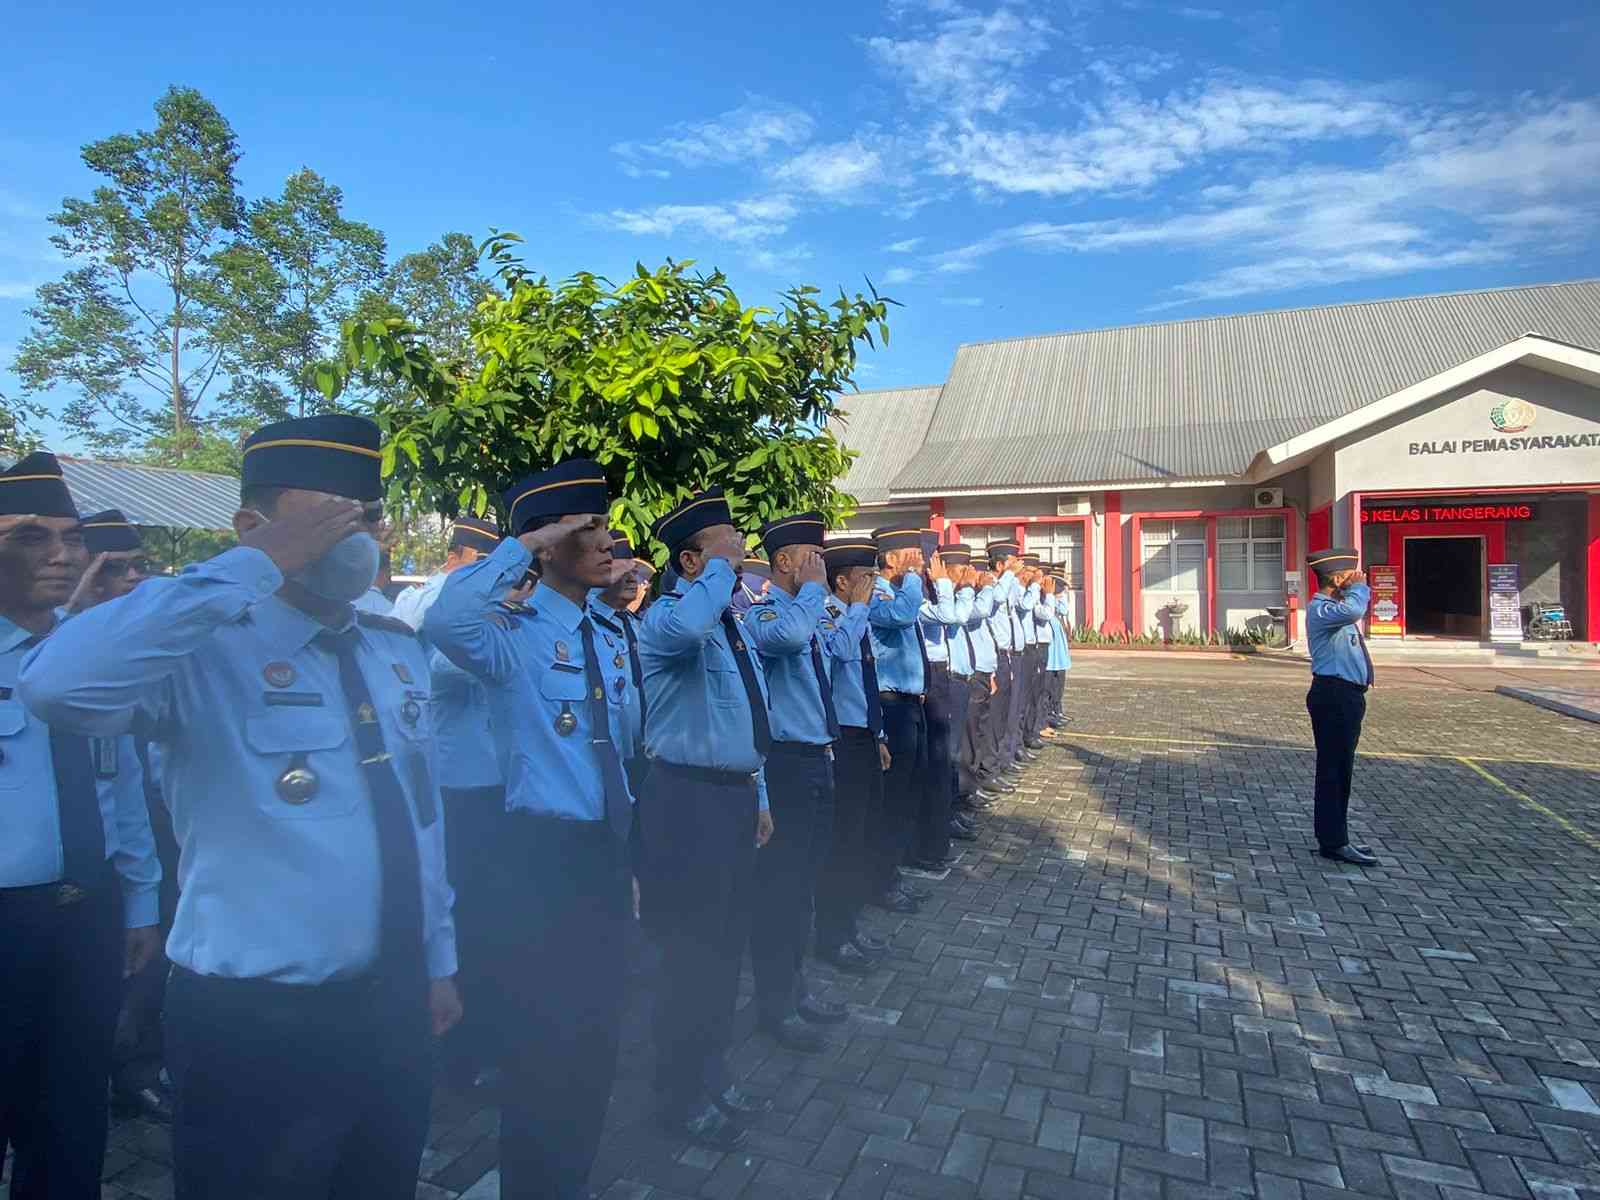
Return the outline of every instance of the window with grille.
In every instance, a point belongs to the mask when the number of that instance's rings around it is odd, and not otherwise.
[[[1217,522],[1218,589],[1222,591],[1278,593],[1282,591],[1284,566],[1284,519],[1280,514],[1271,516],[1219,518]]]
[[[1083,586],[1083,526],[1080,522],[1029,525],[1027,531],[1027,545],[1030,553],[1038,553],[1047,565],[1062,565],[1070,588],[1080,590]]]

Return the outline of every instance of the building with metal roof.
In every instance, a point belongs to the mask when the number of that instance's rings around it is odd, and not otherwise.
[[[65,480],[79,512],[87,514],[117,507],[136,526],[176,530],[228,530],[239,504],[239,479],[233,476],[100,460],[63,454],[57,456]],[[9,466],[17,455],[0,451],[0,465]]]
[[[1309,541],[1356,542],[1385,585],[1383,604],[1397,615],[1374,626],[1376,635],[1490,637],[1489,566],[1518,568],[1515,608],[1557,603],[1578,612],[1583,637],[1600,639],[1600,281],[1592,280],[1256,313],[1019,338],[961,346],[943,387],[861,394],[837,435],[861,454],[843,484],[863,501],[856,529],[885,512],[930,523],[976,545],[997,536],[1018,537],[1070,568],[1080,622],[1112,629],[1218,632],[1281,621],[1292,633],[1309,581],[1301,559]],[[1448,516],[1520,505],[1530,518],[1394,521],[1390,510],[1425,495]],[[1471,582],[1452,589],[1429,581],[1453,571]]]

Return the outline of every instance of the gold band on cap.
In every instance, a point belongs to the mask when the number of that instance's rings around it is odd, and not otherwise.
[[[662,523],[659,527],[657,537],[664,533],[669,527],[680,518],[693,509],[708,503],[726,503],[725,497],[717,496],[709,496],[692,501],[663,519]]]
[[[260,442],[246,448],[244,454],[267,448],[294,446],[327,449],[355,454],[372,458],[381,458],[381,451],[344,443],[313,439],[286,438]]]
[[[774,522],[768,526],[763,536],[792,525],[804,525],[824,528],[824,522],[815,518],[795,516]]]
[[[0,475],[0,482],[43,481],[64,481],[62,474],[51,474],[11,476]]]
[[[1308,557],[1307,561],[1311,566],[1323,562],[1337,559],[1354,558],[1358,558],[1357,554],[1340,552],[1335,553],[1331,552],[1323,552],[1320,557]]]
[[[874,535],[875,540],[888,537],[906,535],[919,535],[924,531],[917,529],[899,529],[897,530],[886,530]]]
[[[529,489],[517,496],[509,507],[514,510],[517,505],[530,496],[546,491],[570,486],[587,485],[607,485],[604,477],[596,478],[590,477],[549,483],[537,486]]]
[[[84,529],[107,528],[126,528],[130,529],[134,527],[131,522],[125,521],[119,522],[85,522],[80,524],[80,528]]]
[[[875,550],[876,546],[871,539],[837,539],[826,541],[823,547],[824,550],[846,549],[862,549]]]

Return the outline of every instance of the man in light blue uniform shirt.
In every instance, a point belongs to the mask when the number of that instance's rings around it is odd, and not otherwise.
[[[883,780],[891,759],[884,738],[881,696],[868,626],[868,614],[876,577],[877,550],[870,538],[842,537],[824,542],[824,561],[832,589],[819,626],[828,657],[831,686],[841,735],[835,746],[835,789],[834,822],[827,859],[816,889],[816,938],[819,956],[842,970],[864,974],[888,950],[885,942],[861,929],[862,910],[873,896],[879,839],[883,836]],[[899,896],[897,912],[914,913],[918,906],[909,896]]]
[[[990,707],[995,689],[997,653],[990,619],[995,611],[995,583],[992,575],[970,564],[971,550],[963,581],[974,590],[971,614],[962,629],[961,641],[970,660],[971,674],[968,687],[967,717],[963,728],[958,763],[957,803],[961,809],[979,811],[991,805],[998,796],[999,784],[992,778],[998,768],[990,737]]]
[[[174,578],[157,579],[69,620],[24,663],[19,690],[43,718],[94,736],[132,732],[155,743],[180,848],[180,899],[167,953],[174,966],[166,997],[167,1057],[175,1081],[174,1172],[178,1199],[412,1193],[428,1124],[430,1040],[459,1019],[454,938],[429,724],[427,659],[408,626],[350,608],[375,578],[378,553],[368,529],[381,494],[379,429],[363,417],[327,415],[266,425],[245,441],[236,547]]]
[[[924,776],[912,853],[916,867],[933,872],[943,871],[950,862],[951,839],[976,840],[976,829],[967,819],[953,815],[955,796],[955,751],[965,719],[970,669],[956,671],[954,641],[960,639],[965,622],[970,618],[974,592],[969,588],[958,591],[950,569],[960,570],[971,554],[964,545],[937,546],[927,561],[925,586],[929,594],[920,607],[919,631],[925,645],[929,669],[925,710],[927,734],[927,766]],[[966,656],[964,643],[958,652]]]
[[[635,614],[643,601],[648,581],[654,570],[649,563],[636,557],[631,540],[620,529],[611,529],[613,565],[609,586],[591,590],[588,600],[590,612],[598,627],[611,636],[613,657],[623,657],[628,675],[628,685],[624,692],[634,754],[628,760],[630,783],[636,784],[643,764],[643,673],[638,651],[638,619]]]
[[[1016,755],[1026,761],[1036,760],[1043,744],[1037,735],[1037,727],[1033,725],[1041,683],[1044,649],[1035,617],[1035,610],[1039,601],[1042,576],[1040,555],[1026,553],[1022,558],[1022,573],[1017,577],[1021,592],[1016,601],[1016,616],[1020,640],[1023,650],[1021,663],[1022,681],[1020,685],[1013,731]]]
[[[786,1048],[802,1051],[822,1050],[825,1040],[805,1022],[837,1023],[847,1015],[842,1005],[812,996],[801,966],[811,931],[816,878],[831,841],[834,805],[833,746],[840,734],[821,622],[828,594],[821,550],[825,525],[821,513],[809,512],[775,520],[762,527],[761,538],[771,572],[771,585],[763,599],[745,612],[744,631],[760,658],[766,677],[772,733],[766,777],[776,835],[758,857],[755,880],[754,931],[750,944],[759,1025]]]
[[[527,478],[507,489],[504,500],[512,533],[489,557],[451,574],[422,624],[429,642],[488,688],[493,724],[506,768],[506,796],[491,857],[473,866],[488,876],[496,899],[487,932],[501,1068],[500,1193],[508,1200],[584,1198],[616,1070],[630,889],[628,846],[634,807],[622,764],[633,754],[627,704],[628,672],[620,640],[598,629],[588,611],[589,592],[612,582],[612,538],[606,526],[609,498],[604,470],[594,461],[574,458]],[[541,578],[525,605],[496,608],[497,601],[522,580],[536,554]]]
[[[767,805],[763,768],[772,740],[764,671],[731,608],[746,547],[720,487],[689,498],[656,522],[653,534],[666,548],[679,583],[650,606],[638,634],[644,680],[648,774],[639,805],[641,904],[663,954],[655,995],[656,1086],[663,1124],[670,1130],[711,1148],[731,1149],[746,1139],[744,1119],[770,1110],[772,1101],[747,1094],[732,1082],[726,1065],[742,954],[747,934],[757,847],[774,835],[774,822]]]
[[[921,530],[891,526],[875,530],[872,536],[878,550],[880,570],[868,615],[891,765],[884,781],[884,821],[879,845],[874,902],[893,911],[897,892],[925,898],[926,889],[901,879],[900,869],[913,861],[927,760],[927,733],[925,697],[931,672],[919,623],[924,596]]]
[[[1375,672],[1359,625],[1367,613],[1371,594],[1354,548],[1336,547],[1312,552],[1306,561],[1318,577],[1319,589],[1307,603],[1307,635],[1313,678],[1306,702],[1317,752],[1314,797],[1314,828],[1320,852],[1326,858],[1365,867],[1379,864],[1367,846],[1350,843],[1347,816],[1356,752],[1366,707],[1365,693],[1372,684]]]
[[[1011,739],[1012,726],[1009,719],[1012,709],[1014,692],[1020,672],[1020,648],[1014,612],[1016,595],[1019,591],[1016,577],[1020,559],[1020,548],[1015,541],[1004,540],[989,543],[986,548],[995,577],[995,609],[989,626],[997,648],[996,687],[990,707],[990,739],[994,746],[995,764],[994,772],[997,779],[1013,779],[1020,773]]]
[[[160,871],[143,791],[143,775],[129,737],[76,737],[58,722],[48,722],[19,695],[18,676],[25,656],[59,629],[59,608],[74,594],[87,561],[83,530],[55,457],[40,451],[0,473],[0,932],[0,1156],[8,1139],[15,1149],[11,1196],[77,1199],[99,1197],[107,1124],[107,1081],[123,976],[143,970],[156,954]]]
[[[492,854],[504,805],[504,778],[493,730],[487,689],[479,679],[457,666],[422,638],[428,652],[431,681],[431,711],[444,822],[448,873],[454,891],[460,986],[466,999],[464,1016],[441,1050],[447,1073],[458,1082],[469,1086],[497,1064],[490,1017],[499,998],[488,982],[487,961],[491,951],[482,938],[492,919],[494,898],[478,865]],[[392,615],[418,632],[450,574],[489,555],[501,541],[494,521],[464,516],[454,521],[443,569],[396,597]]]
[[[1048,615],[1049,641],[1045,666],[1048,680],[1045,692],[1044,722],[1053,737],[1054,730],[1067,723],[1064,708],[1064,693],[1071,666],[1070,643],[1070,608],[1072,600],[1064,567],[1056,567],[1054,573],[1047,577],[1044,586],[1046,593],[1040,606]]]

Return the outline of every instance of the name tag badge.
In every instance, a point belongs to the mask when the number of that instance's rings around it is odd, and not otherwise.
[[[324,707],[324,699],[322,693],[307,692],[272,691],[263,693],[263,702],[270,707]]]

